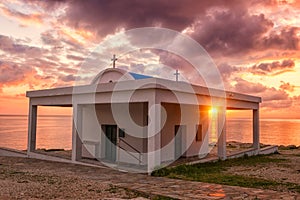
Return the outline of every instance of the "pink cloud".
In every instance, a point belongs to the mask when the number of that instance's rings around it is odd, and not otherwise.
[[[1,8],[0,6],[0,10],[2,10],[2,13],[8,17],[14,18],[20,21],[21,25],[24,26],[28,26],[34,24],[42,24],[43,22],[43,15],[39,13],[35,13],[27,14],[21,12],[7,7],[2,6]]]
[[[291,107],[293,105],[294,99],[294,98],[289,96],[285,91],[281,89],[277,89],[273,87],[268,87],[260,83],[255,83],[244,80],[240,78],[236,78],[237,83],[234,85],[233,90],[237,92],[253,95],[262,97],[262,107],[264,108],[271,109],[275,109]]]
[[[235,81],[237,82],[234,86],[234,90],[240,92],[240,93],[253,94],[259,94],[265,92],[267,89],[268,88],[260,83],[252,83],[243,79],[239,78],[236,78]]]
[[[30,55],[31,59],[33,57],[40,57],[42,54],[47,52],[47,50],[36,47],[30,46],[31,45],[21,44],[17,43],[12,37],[9,37],[4,35],[0,35],[0,49],[10,54],[21,54]]]
[[[300,42],[298,34],[299,34],[299,27],[293,27],[287,26],[281,28],[280,32],[277,31],[273,31],[268,35],[262,38],[259,42],[259,48],[265,49],[266,48],[282,49],[285,50],[287,49],[292,50],[299,50],[300,45],[299,47]]]
[[[284,60],[280,63],[279,61],[275,61],[271,63],[263,63],[257,64],[251,67],[250,72],[257,75],[276,75],[291,71],[292,71],[295,66],[295,64],[293,60]]]
[[[27,76],[32,73],[33,69],[29,66],[22,66],[14,63],[8,62],[1,62],[0,60],[0,84],[10,84],[19,82],[24,80],[26,76]]]

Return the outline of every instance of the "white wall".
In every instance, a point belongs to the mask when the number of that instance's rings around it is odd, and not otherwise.
[[[175,156],[174,141],[175,129],[175,125],[186,125],[186,130],[182,136],[182,155],[186,157],[200,155],[206,155],[208,152],[208,143],[209,121],[208,109],[206,108],[193,105],[181,105],[181,110],[179,104],[162,103],[167,115],[166,123],[162,129],[161,134],[161,146],[162,144],[161,159],[162,162],[174,160]],[[83,108],[83,132],[82,136],[83,146],[83,157],[88,157],[93,158],[97,157],[104,158],[105,154],[105,136],[101,129],[101,125],[116,125],[117,123],[113,117],[110,104],[99,104],[95,106],[93,105],[85,105]],[[147,139],[139,138],[147,135],[147,132],[139,132],[139,137],[132,136],[130,131],[132,127],[128,125],[126,115],[124,109],[127,104],[117,104],[118,115],[124,117],[123,124],[118,127],[125,129],[126,135],[123,139],[141,153],[147,153]],[[132,120],[137,124],[144,127],[147,123],[148,106],[147,103],[132,103],[129,109]],[[117,149],[117,159],[119,157],[119,162],[126,162],[138,164],[138,160],[129,154],[133,154],[139,158],[139,154],[125,143],[121,141],[120,146],[127,150]],[[202,127],[203,141],[196,141],[196,125],[201,123]],[[146,164],[147,160],[146,156],[142,156],[143,164]],[[96,152],[96,148],[99,143],[99,152]]]
[[[96,152],[96,145],[101,146],[101,131],[96,115],[95,110],[93,105],[84,105],[82,108],[82,134],[81,138],[83,145],[82,151],[82,155],[83,157],[94,158],[99,158],[100,154],[99,153],[101,152]]]
[[[114,110],[118,112],[115,114],[122,119],[122,124],[118,123],[118,120],[115,120],[112,112],[111,105],[107,104],[87,105],[83,106],[83,130],[82,134],[83,148],[83,157],[94,158],[98,155],[98,157],[103,158],[105,157],[105,135],[101,128],[101,125],[118,125],[118,129],[119,128],[125,129],[125,137],[121,138],[126,142],[120,141],[119,145],[124,149],[117,149],[117,157],[120,162],[134,163],[137,164],[140,162],[131,155],[132,154],[139,158],[139,154],[134,149],[142,153],[147,151],[147,139],[143,139],[144,136],[147,135],[146,129],[138,129],[139,132],[132,132],[136,130],[134,128],[133,131],[130,122],[129,124],[130,119],[127,114],[126,109],[127,104],[119,103],[114,105]],[[132,103],[129,107],[129,111],[132,121],[141,127],[145,126],[147,123],[147,114],[148,103]],[[99,143],[99,152],[95,152],[97,143]],[[143,163],[145,164],[147,159],[142,156]],[[125,143],[129,143],[132,147],[127,144]],[[125,152],[129,150],[129,153]],[[121,156],[118,156],[119,152]],[[126,151],[122,150],[125,149]]]
[[[162,104],[165,109],[167,113],[167,119],[166,123],[162,129],[161,137],[161,141],[162,149],[161,158],[162,162],[174,160],[175,156],[174,141],[175,129],[175,125],[186,125],[186,130],[182,136],[182,155],[186,157],[199,155],[203,154],[207,154],[208,150],[208,136],[207,138],[208,130],[208,121],[209,123],[208,115],[208,111],[206,108],[193,105],[182,105],[176,104],[164,103]],[[196,141],[196,125],[201,123],[202,127],[202,133],[203,137],[202,141]]]

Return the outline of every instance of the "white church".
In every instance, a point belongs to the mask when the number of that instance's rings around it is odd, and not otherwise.
[[[89,85],[66,87],[32,91],[28,91],[26,95],[29,99],[28,152],[28,156],[36,150],[36,139],[37,111],[39,106],[73,107],[72,146],[72,161],[77,162],[84,158],[95,159],[111,166],[123,166],[144,169],[148,172],[172,162],[180,157],[204,157],[209,153],[211,144],[216,144],[218,157],[226,160],[226,110],[253,110],[253,148],[259,151],[259,106],[262,98],[238,93],[218,90],[197,85],[192,85],[185,82],[168,80],[129,72],[113,67],[101,71]],[[210,112],[214,109],[216,116],[213,128],[211,122],[212,118]]]

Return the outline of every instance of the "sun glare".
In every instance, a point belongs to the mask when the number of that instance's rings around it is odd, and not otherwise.
[[[217,108],[212,107],[209,111],[211,114],[216,114],[218,112]]]

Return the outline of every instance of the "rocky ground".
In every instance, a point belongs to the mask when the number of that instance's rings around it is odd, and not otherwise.
[[[66,167],[67,165],[59,163],[40,161],[32,159],[9,157],[0,157],[0,199],[144,199],[142,194],[123,188],[117,187],[108,183],[102,183],[98,181],[81,177],[70,171]],[[57,171],[48,170],[48,165],[55,165]],[[88,170],[88,168],[80,165],[78,170]]]
[[[280,146],[278,154],[269,155],[272,158],[281,159],[284,161],[280,162],[262,163],[257,165],[244,167],[245,166],[236,166],[231,168],[226,172],[240,175],[261,178],[269,180],[273,180],[279,182],[300,184],[300,147],[290,146],[288,147]]]
[[[116,186],[111,184],[112,181],[100,181],[92,176],[93,172],[98,170],[83,166],[69,164],[43,161],[34,159],[7,157],[0,157],[0,199],[146,199],[151,197],[146,193],[141,193],[121,187]],[[235,166],[228,169],[226,173],[229,173],[246,176],[266,179],[284,183],[291,183],[300,184],[300,147],[289,146],[291,147],[280,147],[278,154],[269,155],[270,157],[282,159],[282,162],[277,162],[263,163],[251,166]],[[247,145],[235,143],[232,143],[227,147],[236,150],[246,148]],[[114,179],[120,175],[116,174],[106,175]],[[82,177],[82,172],[92,174],[87,177]]]

